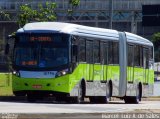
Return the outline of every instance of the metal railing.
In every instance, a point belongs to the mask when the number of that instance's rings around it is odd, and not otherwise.
[[[4,0],[0,2],[0,8],[4,10],[19,10],[19,6],[21,5],[28,4],[34,9],[36,9],[39,3],[45,4],[46,1],[52,2],[56,2],[57,4],[57,9],[60,10],[64,10],[70,8],[69,2],[68,1],[70,0],[42,0],[26,1],[27,0],[17,1],[13,2],[13,0],[7,0],[9,1]],[[142,5],[149,4],[160,4],[160,0],[113,0],[113,10],[141,10]],[[81,0],[80,5],[75,9],[82,10],[88,10],[86,9],[95,10],[99,10],[103,9],[108,10],[109,8],[109,0]]]
[[[0,64],[6,64],[7,62],[7,56],[0,54]]]

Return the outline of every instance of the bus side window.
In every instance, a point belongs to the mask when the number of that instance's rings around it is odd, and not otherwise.
[[[140,67],[140,47],[137,45],[135,45],[134,50],[134,62],[135,60],[134,65],[135,66]]]
[[[108,62],[109,64],[113,64],[113,42],[109,41],[108,45],[109,43],[108,50]]]
[[[140,67],[144,67],[143,56],[143,48],[144,47],[140,46]]]
[[[104,50],[104,43],[102,42],[100,42],[100,62],[103,66],[104,62],[104,55],[105,57]]]
[[[134,63],[134,57],[133,59],[134,55],[134,46],[133,45],[129,45],[128,43],[128,66],[129,66],[133,67]]]
[[[100,63],[100,41],[94,41],[94,63]]]
[[[100,45],[100,63],[104,65],[107,65],[108,63],[108,42],[101,42]]]
[[[150,68],[149,67],[149,49],[147,48],[143,48],[143,65],[145,66],[142,66],[146,69]]]
[[[86,62],[86,43],[85,39],[81,38],[79,40],[79,52],[78,50],[79,54],[78,56],[79,58],[79,62]]]
[[[104,47],[104,64],[107,65],[108,65],[108,42],[106,42],[102,45],[104,45],[103,49]]]
[[[72,58],[72,62],[75,63],[77,62],[78,55],[78,51],[77,49],[77,53],[76,55],[74,50],[76,50],[74,48],[76,45],[78,50],[78,37],[73,36],[72,39],[72,54],[71,52]]]
[[[147,52],[146,61],[146,68],[149,69],[149,49],[147,47],[147,51],[145,52]]]
[[[91,63],[92,65],[93,61],[93,41],[87,40],[86,43],[86,61],[87,63]]]
[[[113,64],[119,64],[119,43],[117,42],[113,42]]]
[[[153,69],[154,62],[153,55],[153,47],[149,47],[149,69]]]

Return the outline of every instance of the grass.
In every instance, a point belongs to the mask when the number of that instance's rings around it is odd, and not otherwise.
[[[9,96],[13,95],[12,92],[12,78],[10,73],[0,73],[0,96]]]

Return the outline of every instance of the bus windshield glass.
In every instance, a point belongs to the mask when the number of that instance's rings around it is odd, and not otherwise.
[[[49,33],[48,37],[45,33],[45,35],[42,34],[38,36],[38,34],[37,33],[34,37],[34,34],[30,35],[24,34],[23,35],[17,36],[17,39],[16,44],[14,50],[14,62],[15,66],[33,68],[50,68],[57,67],[68,64],[69,60],[69,56],[68,43],[69,36],[68,35],[56,34],[50,35]],[[29,40],[33,39],[32,40],[32,41]]]

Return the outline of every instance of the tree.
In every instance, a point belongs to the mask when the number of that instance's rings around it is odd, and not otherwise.
[[[158,62],[160,61],[160,32],[153,34],[152,39],[152,41],[154,45],[155,57],[155,61]]]
[[[76,7],[80,4],[80,0],[69,0],[69,4],[73,5],[72,6],[72,8]]]
[[[156,47],[156,48],[160,46],[160,32],[153,34],[152,39],[153,44],[154,42],[154,47]]]
[[[75,8],[80,4],[80,0],[69,0],[69,5],[71,5],[68,10],[68,14],[70,17],[69,19],[71,20],[71,18],[73,15],[73,8],[75,12]]]
[[[18,17],[18,23],[20,27],[24,26],[27,23],[34,21],[40,22],[47,21],[55,21],[57,17],[56,16],[55,10],[56,6],[56,3],[52,2],[46,2],[46,4],[45,5],[39,4],[38,3],[38,8],[35,10],[31,8],[28,4],[20,6],[20,13]],[[68,11],[69,13],[69,14],[73,12],[73,9],[77,7],[80,3],[80,0],[69,0],[69,4],[71,5],[72,9]]]
[[[6,13],[2,10],[0,8],[0,18],[4,20],[10,20],[10,15]]]
[[[31,8],[28,4],[20,6],[20,14],[18,16],[18,23],[20,27],[24,26],[27,23],[34,21],[40,22],[47,21],[55,21],[57,17],[56,16],[55,10],[56,6],[56,3],[52,2],[46,2],[46,4],[45,5],[39,4],[38,3],[38,8],[35,10]],[[69,14],[72,14],[74,8],[75,8],[80,4],[80,0],[69,0],[69,4],[71,5],[71,10],[68,10]]]
[[[56,3],[50,2],[52,3],[46,2],[46,4],[45,5],[39,4],[38,3],[38,8],[35,10],[31,8],[28,4],[20,6],[20,12],[21,12],[18,17],[18,23],[20,27],[21,25],[21,27],[25,25],[27,23],[34,21],[40,22],[47,21],[52,21],[56,20],[56,12],[55,14]]]
[[[2,29],[2,35],[0,39],[0,54],[2,54],[4,49],[4,46],[5,42],[3,38],[5,37],[5,33]],[[10,15],[5,12],[0,8],[0,19],[3,20],[10,20]]]

